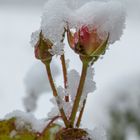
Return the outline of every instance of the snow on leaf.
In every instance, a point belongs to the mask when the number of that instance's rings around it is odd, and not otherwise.
[[[41,132],[43,130],[47,123],[45,120],[37,120],[34,116],[34,115],[30,113],[26,113],[21,111],[15,110],[17,111],[13,111],[13,112],[8,114],[5,116],[5,120],[8,120],[12,118],[15,118],[15,123],[14,121],[15,127],[18,131],[19,130],[25,129],[29,131],[36,132]]]

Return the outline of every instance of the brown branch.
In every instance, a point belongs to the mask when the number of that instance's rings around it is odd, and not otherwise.
[[[61,60],[63,73],[64,81],[64,86],[66,90],[67,88],[67,81],[68,83],[67,74],[67,70],[66,66],[65,55],[64,54],[60,56],[62,57],[60,58]],[[65,101],[68,102],[69,102],[69,96],[66,95],[65,97]]]
[[[55,87],[55,84],[54,84],[52,76],[50,67],[50,63],[46,63],[48,64],[45,64],[46,68],[49,81],[53,92],[54,97],[58,97],[57,91]],[[70,126],[69,125],[69,123],[66,116],[64,111],[63,108],[59,108],[59,103],[57,102],[58,107],[63,120],[66,127]]]

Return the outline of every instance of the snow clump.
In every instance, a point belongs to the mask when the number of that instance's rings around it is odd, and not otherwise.
[[[108,1],[86,0],[71,0],[73,1],[65,0],[48,0],[44,8],[44,11],[41,20],[41,25],[39,30],[32,34],[31,43],[33,47],[35,45],[37,41],[37,37],[39,36],[39,31],[43,31],[42,32],[45,38],[49,39],[54,45],[51,51],[51,53],[58,55],[62,55],[63,53],[63,49],[64,45],[62,41],[64,32],[67,27],[67,25],[72,29],[77,29],[77,30],[83,26],[88,26],[90,30],[96,29],[98,34],[101,39],[106,39],[106,35],[109,34],[109,43],[111,44],[120,39],[121,36],[123,32],[123,30],[125,26],[125,15],[126,17],[125,9],[123,5],[124,4],[119,1],[109,0]]]

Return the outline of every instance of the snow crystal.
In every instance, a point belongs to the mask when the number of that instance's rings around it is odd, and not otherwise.
[[[52,118],[59,115],[60,114],[56,101],[56,97],[55,99],[54,97],[50,99],[50,101],[53,105],[53,106],[49,113],[47,114],[49,118]]]
[[[83,101],[87,98],[88,93],[89,93],[93,92],[96,88],[96,85],[94,81],[93,80],[94,70],[90,65],[87,72],[87,74],[84,87],[80,102],[79,108],[80,110],[83,105]],[[80,77],[79,73],[75,70],[70,70],[68,73],[68,88],[71,98],[72,101],[74,102],[77,91],[79,84]]]
[[[42,16],[41,25],[40,30],[35,32],[32,35],[31,43],[33,47],[35,43],[36,44],[39,33],[39,31],[42,30],[44,37],[49,39],[54,45],[50,51],[54,56],[54,54],[58,55],[62,55],[63,53],[64,44],[62,43],[63,35],[65,31],[66,25],[69,24],[70,28],[79,28],[84,25],[85,25],[92,29],[96,28],[100,38],[102,39],[106,39],[106,35],[109,33],[110,37],[109,39],[109,43],[113,43],[118,40],[119,40],[122,34],[123,30],[125,26],[125,8],[121,5],[123,5],[121,2],[112,0],[103,1],[91,0],[71,0],[73,1],[65,0],[48,0],[44,8],[44,11]]]
[[[61,108],[62,106],[67,117],[69,117],[71,113],[72,107],[72,106],[71,102],[66,102],[65,100],[65,96],[69,96],[69,91],[68,90],[63,88],[64,87],[59,86],[57,89],[59,97],[61,98],[61,103],[62,101],[61,106],[62,104]]]
[[[86,3],[76,10],[72,18],[69,22],[78,28],[79,28],[84,25],[89,26],[90,29],[96,28],[99,35],[101,39],[105,39],[105,34],[109,33],[110,37],[109,39],[109,43],[113,43],[118,40],[119,40],[122,34],[122,32],[125,26],[125,10],[121,3],[118,1],[116,1],[110,0],[106,2],[102,1],[96,1],[92,0],[92,1]]]
[[[50,89],[50,85],[46,72],[44,65],[41,65],[43,64],[39,62],[35,64],[30,68],[30,69],[26,75],[25,80],[24,80],[27,96],[23,99],[24,105],[27,111],[34,111],[36,108],[36,103],[40,95],[44,92],[48,92],[52,91]],[[54,77],[55,77],[59,74],[59,70],[54,63],[53,65],[52,63],[52,72]],[[58,69],[57,71],[55,70]]]
[[[83,103],[84,101],[87,97],[88,93],[91,93],[95,91],[96,89],[96,84],[93,80],[94,74],[94,69],[90,66],[89,65],[87,72],[87,74],[84,87],[82,96],[81,97],[80,106],[79,104],[79,108],[80,110],[83,106]]]
[[[32,47],[35,47],[39,39],[40,30],[36,30],[38,31],[33,32],[31,36],[31,40],[30,43]]]
[[[33,116],[34,115],[30,113],[26,113],[21,111],[16,110],[18,111],[13,111],[13,112],[6,115],[5,118],[5,119],[9,119],[14,117],[15,119],[16,117],[15,126],[16,124],[16,129],[19,130],[26,128],[28,131],[41,132],[42,132],[45,127],[47,124],[48,123],[43,120],[38,120]]]
[[[60,114],[59,109],[58,111],[58,107],[53,107],[49,113],[47,114],[48,118],[54,118],[55,116],[59,116]]]
[[[53,48],[49,49],[50,54],[58,56],[59,55],[63,55],[64,53],[64,43],[57,43],[56,45],[56,43],[51,47]]]
[[[61,86],[60,85],[57,89],[58,94],[62,100],[65,96],[65,89]]]
[[[75,70],[70,70],[68,73],[68,91],[71,97],[71,100],[74,101],[75,99],[75,98],[77,91],[79,83],[80,77],[79,73]]]
[[[63,104],[63,108],[65,113],[68,119],[70,117],[72,109],[72,105],[71,102],[65,102],[64,100]]]
[[[59,55],[59,52],[56,51],[64,49],[63,48],[62,38],[63,38],[62,36],[65,30],[64,29],[65,25],[66,27],[66,20],[67,22],[66,17],[67,19],[68,15],[69,12],[66,11],[70,11],[69,10],[66,5],[65,0],[49,0],[46,4],[44,10],[44,12],[42,16],[41,27],[41,29],[44,35],[44,37],[50,39],[53,44],[55,44],[55,47],[58,48],[62,48],[60,49],[55,49],[53,47],[53,51],[55,50],[58,55]]]
[[[64,108],[63,107],[63,100],[60,96],[56,96],[55,98],[57,103],[57,105],[59,108],[60,109]]]

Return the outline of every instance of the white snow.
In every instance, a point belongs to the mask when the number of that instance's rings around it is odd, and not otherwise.
[[[31,38],[30,43],[32,47],[35,47],[39,39],[40,30],[38,30],[36,31],[31,34]]]
[[[78,9],[77,8],[74,14],[72,21],[70,21],[71,26],[75,26],[78,28],[80,28],[82,26],[87,26],[92,29],[90,30],[97,29],[98,34],[101,39],[105,39],[106,38],[106,34],[109,33],[110,36],[109,41],[110,43],[114,43],[115,41],[119,40],[122,34],[123,30],[125,26],[125,9],[119,1],[116,1],[110,0],[106,2],[104,1],[99,1],[91,0],[93,1],[89,2],[86,3]]]
[[[49,49],[50,54],[58,56],[59,55],[63,55],[64,53],[64,46],[65,44],[61,42],[59,43],[54,43],[54,44],[51,49]]]
[[[60,115],[60,113],[56,102],[56,98],[52,97],[50,100],[50,101],[53,105],[53,106],[50,111],[49,111],[47,115],[49,117],[47,118],[52,118],[56,116]]]
[[[67,0],[48,0],[44,8],[44,11],[42,17],[41,23],[40,30],[42,30],[44,37],[49,39],[54,44],[55,44],[51,50],[51,54],[62,55],[63,53],[63,49],[64,45],[62,42],[63,37],[62,36],[64,32],[64,28],[66,28],[67,24],[73,29],[74,28],[78,29],[83,26],[88,26],[90,30],[96,29],[98,34],[100,38],[104,40],[106,39],[106,35],[109,33],[110,36],[109,41],[111,44],[120,39],[121,36],[123,32],[123,30],[125,26],[125,8],[123,7],[121,2],[117,1],[110,0],[108,1],[98,1],[92,0],[84,1],[86,0],[78,1],[80,0],[70,2]],[[33,45],[36,43],[38,35],[38,31],[32,34],[31,43]]]
[[[48,112],[47,117],[49,118],[53,118],[60,115],[58,108],[59,107],[55,107],[51,108],[50,112]]]
[[[96,90],[96,85],[93,79],[94,74],[94,70],[90,65],[87,71],[87,75],[85,80],[85,84],[83,90],[82,96],[81,97],[79,109],[81,109],[81,107],[83,106],[83,102],[87,97],[89,92],[90,93],[94,92],[95,88]],[[76,70],[70,70],[68,73],[68,91],[70,95],[72,102],[74,102],[77,91],[79,85],[80,75]]]
[[[68,91],[71,97],[71,100],[74,101],[75,99],[75,98],[77,91],[79,83],[80,77],[79,73],[75,70],[73,69],[74,70],[70,70],[68,73]]]
[[[82,96],[81,97],[80,105],[79,110],[83,105],[83,101],[87,98],[88,94],[89,93],[93,93],[96,89],[96,83],[94,82],[94,78],[93,80],[95,74],[94,73],[94,68],[93,70],[92,66],[89,66],[87,72],[87,74],[84,87]]]
[[[64,28],[66,23],[66,19],[68,11],[68,8],[67,8],[64,0],[50,0],[46,3],[42,17],[41,25],[41,29],[44,35],[44,37],[50,39],[53,44],[55,44],[56,49],[53,48],[53,50],[55,50],[57,52],[56,50],[63,50],[63,43],[61,41],[63,37],[62,36],[64,32]],[[59,56],[59,51],[58,54]]]
[[[34,116],[34,115],[30,113],[26,113],[21,111],[15,110],[17,111],[13,111],[13,112],[6,115],[5,118],[5,119],[9,120],[8,119],[12,118],[16,118],[15,123],[17,131],[18,130],[25,129],[25,128],[29,131],[38,132],[42,132],[45,127],[47,124],[48,123],[44,120],[37,120]]]

